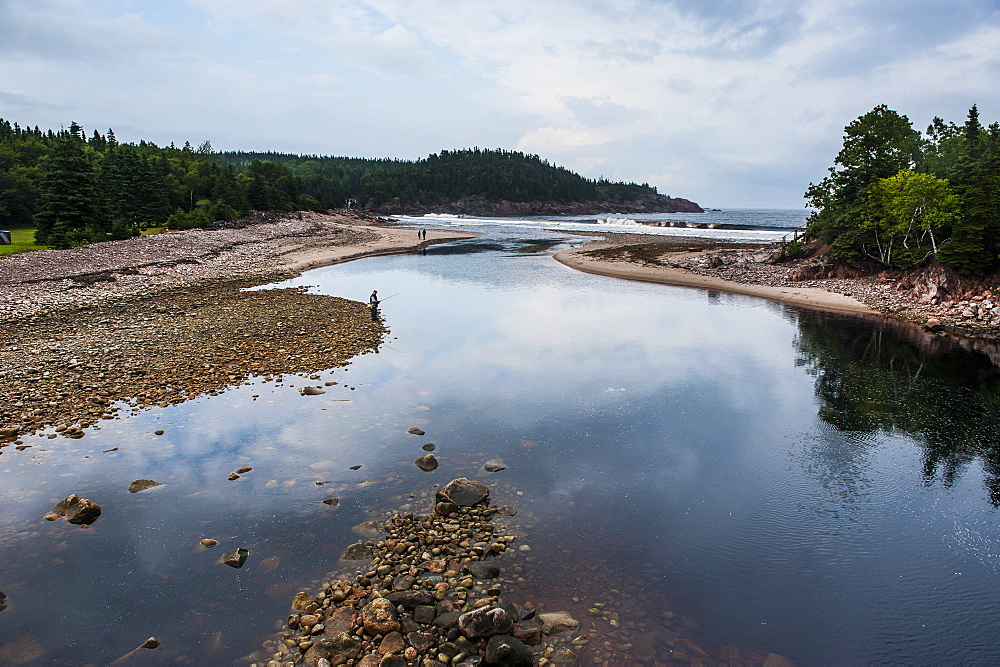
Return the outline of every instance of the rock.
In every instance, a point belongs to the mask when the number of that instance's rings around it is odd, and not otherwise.
[[[492,563],[479,561],[469,564],[468,571],[475,577],[479,579],[490,579],[498,577],[500,573],[500,570],[498,566]]]
[[[139,648],[150,649],[155,649],[160,646],[160,642],[154,637],[150,637],[141,644]]]
[[[397,631],[393,631],[386,635],[380,643],[378,651],[381,655],[394,654],[401,654],[406,648],[405,642],[402,635]]]
[[[571,617],[568,612],[563,611],[540,614],[538,618],[541,621],[543,633],[549,635],[554,634],[566,630],[574,631],[579,627],[579,622]]]
[[[376,522],[372,521],[365,521],[351,528],[352,532],[362,537],[371,539],[380,537],[382,534],[382,530]]]
[[[561,666],[570,666],[578,664],[578,657],[576,653],[567,647],[561,647],[555,651],[550,661],[550,664]]]
[[[419,458],[415,462],[416,466],[426,472],[434,471],[439,465],[436,457],[432,454],[427,454]]]
[[[420,436],[425,435],[424,431],[417,427],[412,427],[408,429],[407,433]]]
[[[489,487],[482,483],[464,478],[458,478],[448,483],[441,491],[446,498],[460,507],[470,507],[488,498],[490,492]]]
[[[0,431],[0,440],[7,440],[11,441],[16,440],[19,434],[19,428],[2,428]]]
[[[75,494],[72,494],[65,499],[56,504],[51,513],[44,518],[54,520],[60,517],[65,517],[68,522],[77,525],[89,525],[97,520],[101,514],[101,509],[99,505],[87,499],[81,498]]]
[[[424,653],[428,649],[435,644],[437,638],[435,634],[420,632],[412,632],[407,635],[407,639],[410,645],[420,653]]]
[[[7,596],[0,590],[0,612],[8,608],[7,600]]]
[[[512,636],[506,635],[496,635],[491,638],[486,648],[483,665],[515,667],[530,667],[533,663],[532,653],[523,642]]]
[[[201,545],[206,548],[211,548],[218,545],[218,541],[210,538],[206,538],[199,541]]]
[[[349,467],[350,470],[358,470],[363,466],[360,464],[356,465],[354,465]]]
[[[306,611],[310,604],[316,603],[315,602],[314,598],[306,592],[300,592],[295,595],[292,604],[292,608],[299,611]]]
[[[154,431],[154,434],[160,436],[158,435],[163,435],[165,431],[162,429],[158,429]]]
[[[319,395],[327,393],[325,390],[319,387],[310,386],[306,386],[301,389],[299,393],[302,395]]]
[[[341,555],[342,560],[354,560],[358,561],[371,559],[373,556],[371,549],[363,543],[359,542],[348,546]]]
[[[432,625],[439,628],[446,630],[457,626],[458,620],[462,613],[458,611],[448,611],[440,614],[433,620]]]
[[[506,469],[506,466],[501,459],[497,458],[498,459],[492,459],[488,461],[484,464],[484,469],[488,472],[495,472],[500,471]]]
[[[399,630],[400,626],[395,606],[392,602],[384,598],[375,598],[361,611],[361,620],[365,630],[371,634],[386,634]]]
[[[431,605],[416,605],[413,610],[413,617],[416,622],[424,625],[432,623],[436,616],[436,608]]]
[[[542,631],[540,625],[536,623],[519,622],[514,625],[512,635],[528,646],[535,646],[542,642]]]
[[[458,626],[464,636],[471,638],[484,637],[491,637],[495,635],[503,635],[509,633],[513,628],[513,620],[505,609],[498,607],[483,607],[464,613],[458,618]]]
[[[237,569],[241,568],[245,563],[250,552],[246,549],[241,547],[229,551],[224,554],[221,560],[226,564]]]
[[[386,656],[378,663],[380,667],[407,667],[407,663],[406,659],[399,655],[392,654]]]
[[[438,502],[435,506],[435,512],[437,515],[446,517],[459,511],[459,507],[455,503],[449,502]]]
[[[354,624],[356,611],[354,607],[348,606],[339,607],[325,619],[327,633],[333,635],[342,632],[349,632]]]
[[[415,590],[404,590],[391,592],[384,597],[396,606],[402,606],[404,609],[411,610],[420,605],[434,605],[433,595],[430,591],[421,589]]]
[[[228,476],[228,480],[232,481],[235,480],[240,479],[240,475],[236,474],[237,473],[232,473]]]
[[[248,466],[244,466],[239,468],[235,471],[236,473],[241,475],[249,472],[253,470],[253,468]]]
[[[137,479],[131,483],[128,489],[129,493],[135,493],[143,491],[163,485],[162,483],[149,479]]]
[[[317,667],[323,659],[330,665],[342,665],[352,660],[356,660],[361,653],[363,647],[361,641],[352,637],[347,631],[314,642],[312,646],[308,649],[303,657],[305,664]]]
[[[436,450],[436,445],[433,443],[427,443],[423,445],[422,444],[422,449],[425,451],[431,452]]]
[[[517,509],[510,506],[505,506],[498,507],[497,513],[498,515],[511,517],[517,515]]]
[[[329,497],[331,498],[327,498],[322,501],[323,503],[332,506],[337,506],[339,503],[339,498],[335,497]]]
[[[416,582],[416,578],[408,573],[398,575],[393,581],[392,586],[393,591],[404,591],[410,589],[412,585]]]

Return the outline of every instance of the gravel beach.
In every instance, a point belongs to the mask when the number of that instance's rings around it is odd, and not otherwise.
[[[380,322],[372,321],[367,304],[288,289],[246,292],[244,288],[288,278],[308,268],[367,256],[410,251],[427,244],[475,235],[428,231],[428,240],[418,240],[415,230],[377,225],[377,220],[345,216],[258,214],[220,229],[174,232],[59,251],[41,251],[0,258],[0,280],[5,296],[0,311],[0,445],[21,444],[19,436],[55,427],[50,436],[83,437],[86,428],[125,409],[177,403],[243,383],[252,375],[308,374],[349,363],[352,357],[376,349],[387,331]]]

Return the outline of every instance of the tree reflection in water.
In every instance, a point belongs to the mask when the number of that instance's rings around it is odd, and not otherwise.
[[[980,459],[991,504],[1000,507],[1000,344],[983,341],[965,341],[929,334],[915,327],[884,321],[873,322],[833,313],[798,311],[797,362],[815,376],[815,393],[821,400],[819,417],[839,430],[858,434],[903,433],[920,443],[924,450],[922,474],[927,485],[939,479],[946,488],[953,484],[972,460]]]

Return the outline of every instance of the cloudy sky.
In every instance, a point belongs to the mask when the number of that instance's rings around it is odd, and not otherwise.
[[[149,140],[159,144],[211,141],[214,148],[417,159],[442,149],[499,147],[533,153],[589,177],[651,183],[662,193],[692,199],[707,207],[801,207],[806,185],[823,177],[841,144],[844,125],[882,102],[908,116],[920,130],[936,115],[960,124],[974,102],[986,123],[1000,119],[1000,0],[0,0],[0,117],[45,129],[81,123],[88,132],[113,128],[121,141]]]

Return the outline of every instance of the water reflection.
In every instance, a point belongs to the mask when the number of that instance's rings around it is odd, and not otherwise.
[[[113,661],[153,634],[165,642],[154,659],[182,664],[231,664],[256,649],[286,615],[291,597],[338,568],[337,555],[357,538],[351,527],[398,510],[427,512],[436,485],[466,475],[493,485],[496,502],[520,508],[511,525],[531,548],[501,564],[516,598],[571,611],[595,635],[612,632],[609,615],[588,613],[598,602],[621,616],[615,664],[665,663],[677,654],[736,664],[759,664],[772,650],[807,665],[883,662],[997,662],[1000,652],[989,639],[1000,622],[1000,548],[995,507],[982,498],[983,483],[996,479],[988,442],[996,430],[996,374],[985,353],[865,320],[812,313],[744,297],[620,281],[573,272],[534,248],[568,241],[533,230],[522,238],[489,238],[452,253],[375,258],[311,272],[291,284],[364,302],[374,285],[388,295],[379,313],[391,331],[381,351],[315,377],[261,378],[226,393],[109,421],[80,441],[25,439],[33,448],[0,456],[0,584],[12,606],[0,614],[0,644],[46,650],[37,664]],[[101,503],[106,512],[87,532],[40,520],[56,501],[73,492]],[[246,567],[233,571],[197,545],[206,536],[251,552]],[[440,468],[427,474],[413,466],[426,441],[435,443]],[[126,489],[138,477],[165,483],[155,492],[131,494]],[[486,474],[483,463],[501,457],[508,469]],[[303,397],[298,389],[322,384],[326,394]],[[245,464],[254,469],[233,481],[227,475]],[[593,663],[593,647],[581,650],[582,663]],[[406,434],[413,425],[426,430],[426,438]],[[931,484],[914,472],[927,468]]]
[[[992,505],[1000,507],[1000,370],[985,352],[969,352],[953,339],[926,333],[913,327],[883,323],[872,326],[857,326],[834,314],[803,311],[799,318],[799,334],[795,342],[799,362],[815,377],[815,393],[821,400],[819,418],[840,430],[858,434],[854,442],[877,446],[876,433],[903,433],[915,439],[923,449],[922,474],[926,485],[939,481],[945,488],[952,487],[971,461],[979,457],[986,472],[985,484]],[[985,350],[988,343],[978,342],[977,347]]]

